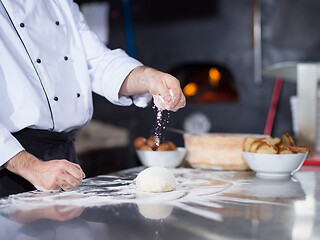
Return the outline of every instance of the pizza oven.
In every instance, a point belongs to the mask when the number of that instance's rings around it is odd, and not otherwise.
[[[183,91],[184,94],[188,103],[198,104],[207,103],[213,103],[227,101],[237,101],[238,97],[232,74],[226,67],[217,64],[209,63],[189,63],[185,64],[182,64],[174,68],[169,72],[180,80]]]

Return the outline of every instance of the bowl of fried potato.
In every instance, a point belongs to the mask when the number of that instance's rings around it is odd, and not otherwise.
[[[174,168],[179,166],[183,163],[187,150],[183,147],[177,147],[173,142],[169,141],[165,141],[161,142],[158,137],[154,136],[150,136],[149,138],[145,138],[139,135],[134,141],[134,146],[136,150],[137,155],[142,165],[149,167],[158,166],[170,168]]]
[[[256,172],[257,176],[264,177],[290,177],[294,173],[298,171],[304,162],[307,156],[308,152],[306,148],[300,147],[296,147],[294,142],[292,138],[288,133],[283,133],[281,139],[277,137],[273,138],[272,137],[256,138],[249,137],[245,138],[243,145],[243,155],[247,163],[252,170]]]

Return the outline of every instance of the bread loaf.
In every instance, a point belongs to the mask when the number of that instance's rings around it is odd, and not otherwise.
[[[197,168],[205,169],[222,170],[245,170],[249,169],[249,168],[242,155],[242,151],[244,139],[250,135],[246,134],[215,134],[197,135],[185,134],[184,136],[185,146],[188,151],[186,158],[186,160],[192,167]],[[261,135],[253,135],[253,137],[264,137]]]

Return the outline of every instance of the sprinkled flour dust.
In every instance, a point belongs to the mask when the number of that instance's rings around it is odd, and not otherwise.
[[[35,191],[12,195],[6,198],[0,199],[0,212],[8,213],[20,210],[34,209],[56,205],[62,205],[78,207],[87,207],[111,205],[130,203],[136,204],[141,214],[147,218],[152,219],[161,219],[170,215],[173,208],[178,208],[206,218],[221,222],[223,219],[221,214],[217,213],[214,209],[218,209],[223,207],[222,203],[251,203],[278,204],[271,201],[255,199],[251,197],[245,198],[233,193],[241,192],[244,186],[250,185],[250,180],[239,177],[234,177],[232,172],[221,172],[205,171],[196,169],[180,168],[170,169],[177,179],[177,189],[171,192],[155,193],[142,192],[136,189],[134,178],[145,168],[139,167],[132,169],[123,171],[116,175],[103,175],[90,179],[85,179],[81,185],[75,189],[69,192],[57,191]]]
[[[156,123],[154,127],[153,125],[153,132],[150,134],[156,136],[160,141],[161,142],[165,141],[165,136],[164,131],[165,133],[166,126],[169,122],[170,116],[170,112],[168,111],[162,110],[157,107],[155,104],[152,108],[156,111]]]

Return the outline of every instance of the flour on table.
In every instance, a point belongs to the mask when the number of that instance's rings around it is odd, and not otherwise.
[[[179,208],[200,216],[218,221],[223,220],[221,215],[214,210],[222,207],[221,203],[230,202],[250,202],[257,203],[260,201],[249,198],[245,199],[237,197],[237,193],[233,195],[234,189],[239,192],[242,186],[248,185],[251,181],[233,178],[233,172],[206,171],[197,169],[178,168],[170,169],[174,175],[177,181],[177,185],[175,191],[156,193],[143,192],[138,190],[134,182],[138,172],[141,172],[144,168],[140,167],[135,169],[125,170],[116,175],[103,175],[90,179],[85,179],[81,185],[75,189],[69,192],[57,191],[52,192],[35,190],[35,191],[12,195],[6,198],[0,199],[0,213],[10,213],[18,210],[37,209],[54,205],[64,205],[72,207],[91,207],[132,203],[136,204],[141,214],[147,218],[156,219],[164,218],[171,214],[172,208]],[[154,207],[154,211],[150,210]],[[270,201],[269,204],[274,204]]]

